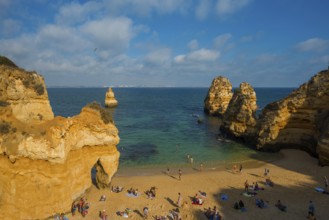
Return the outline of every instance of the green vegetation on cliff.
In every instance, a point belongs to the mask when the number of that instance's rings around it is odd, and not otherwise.
[[[14,62],[7,58],[8,57],[2,56],[0,54],[0,65],[4,65],[17,68],[17,66]]]

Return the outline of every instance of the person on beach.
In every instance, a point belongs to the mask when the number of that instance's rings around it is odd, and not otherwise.
[[[203,169],[203,163],[200,163],[200,171],[204,170]]]
[[[239,167],[239,173],[243,172],[242,171],[242,164],[240,164]]]
[[[249,188],[249,184],[247,179],[244,184],[244,188],[245,192],[247,192],[248,194]]]
[[[144,207],[143,209],[144,219],[147,219],[148,217],[149,211],[148,207]]]
[[[107,220],[107,218],[108,220],[107,215],[105,208],[102,212],[101,210],[99,216],[101,219],[102,220]]]
[[[235,164],[234,163],[232,170],[233,173],[236,173],[237,169],[237,165]]]
[[[308,217],[313,216],[314,216],[315,211],[315,207],[312,201],[309,201],[308,212]]]
[[[181,180],[181,178],[182,172],[180,168],[179,170],[178,176],[179,174],[178,178],[179,176],[179,180]]]
[[[279,199],[275,205],[278,209],[284,212],[286,212],[287,211],[287,207],[286,206],[282,204],[280,200]]]
[[[190,159],[190,164],[194,165],[193,164],[194,160],[192,156]]]
[[[178,198],[177,203],[176,203],[179,208],[183,207],[182,206],[182,203],[183,199],[181,194],[180,191],[178,194]]]
[[[74,216],[76,212],[78,206],[75,200],[72,204],[71,209],[72,216]]]
[[[170,170],[168,166],[166,173],[168,176],[170,174]]]

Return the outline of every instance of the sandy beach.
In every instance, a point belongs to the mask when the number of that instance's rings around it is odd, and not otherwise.
[[[123,211],[127,208],[133,210],[128,219],[143,219],[142,215],[144,206],[149,208],[149,219],[154,219],[154,215],[168,215],[169,211],[177,208],[175,204],[178,198],[178,192],[182,194],[185,205],[179,210],[183,219],[191,220],[196,219],[207,219],[204,213],[205,208],[217,206],[217,208],[224,219],[287,219],[294,220],[307,219],[309,201],[312,200],[315,206],[315,215],[317,219],[328,219],[329,213],[328,204],[329,196],[315,191],[315,187],[324,187],[324,175],[329,176],[329,167],[319,167],[316,158],[312,158],[305,152],[294,150],[282,150],[283,158],[271,163],[255,159],[252,166],[245,164],[241,173],[233,173],[230,166],[220,170],[212,170],[205,166],[203,171],[193,168],[184,168],[181,180],[178,179],[178,170],[170,170],[169,176],[164,172],[165,168],[159,171],[157,175],[143,176],[115,176],[112,180],[112,186],[123,186],[124,190],[120,193],[113,193],[109,189],[99,190],[93,186],[85,197],[91,205],[87,216],[83,217],[77,212],[75,216],[65,215],[70,219],[99,219],[99,212],[105,209],[109,219],[126,219],[116,215],[116,211]],[[247,179],[250,184],[257,181],[260,187],[264,187],[264,190],[258,191],[256,196],[248,198],[240,194],[244,192],[244,183]],[[202,206],[192,205],[191,198],[200,191],[206,192],[207,195]],[[157,194],[155,199],[148,199],[144,192],[153,186],[157,186]],[[270,169],[269,176],[274,183],[274,187],[265,185],[264,168]],[[247,211],[243,212],[233,209],[234,202],[243,200]],[[127,197],[127,189],[132,187],[139,190],[140,194],[137,198]],[[258,208],[255,204],[256,197],[262,199],[268,204],[268,208]],[[274,204],[279,200],[287,207],[287,212],[280,211]],[[224,194],[228,196],[228,200],[224,201],[220,198]],[[106,201],[99,201],[101,195],[106,195]]]

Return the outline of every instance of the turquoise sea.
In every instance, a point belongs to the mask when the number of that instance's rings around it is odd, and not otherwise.
[[[119,103],[118,107],[111,110],[112,116],[119,131],[120,141],[118,148],[121,154],[119,170],[132,169],[140,171],[158,167],[179,167],[190,166],[187,159],[187,154],[194,158],[194,167],[203,162],[205,168],[216,168],[224,164],[239,163],[247,162],[254,154],[271,159],[272,155],[255,151],[239,143],[232,141],[223,141],[217,140],[219,130],[217,118],[205,115],[203,111],[203,102],[209,88],[112,88]],[[50,102],[55,115],[70,116],[78,114],[85,105],[93,101],[97,101],[103,105],[107,88],[48,88]],[[268,103],[281,99],[291,92],[293,88],[256,88],[259,111]],[[203,123],[198,124],[196,115],[202,119]]]

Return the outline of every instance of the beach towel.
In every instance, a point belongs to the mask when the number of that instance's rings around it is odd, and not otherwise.
[[[139,192],[137,195],[135,195],[131,193],[126,193],[127,196],[133,198],[137,198],[139,196]]]
[[[252,197],[258,194],[254,192],[245,192],[241,194],[246,197]]]
[[[203,205],[203,203],[200,204],[196,202],[192,202],[193,205]]]
[[[315,191],[322,193],[325,191],[323,188],[319,187],[315,187]]]
[[[221,194],[221,200],[223,201],[227,201],[228,199],[228,195],[224,194]]]

